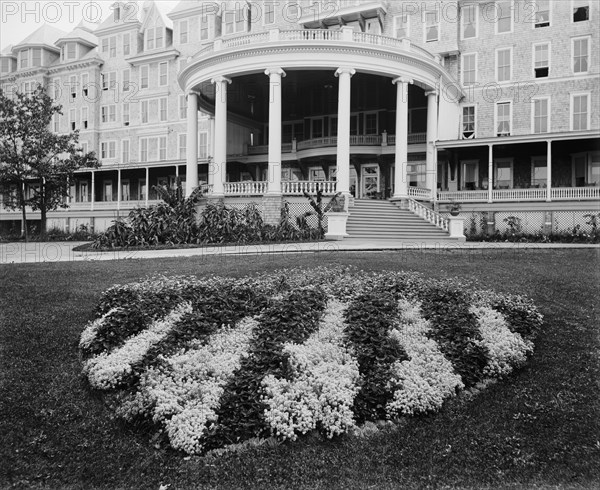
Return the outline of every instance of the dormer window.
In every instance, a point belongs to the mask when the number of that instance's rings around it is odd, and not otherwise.
[[[164,27],[156,27],[147,29],[146,34],[146,50],[150,50],[163,48],[164,38]]]
[[[113,19],[115,23],[120,21],[120,6],[117,4],[114,9],[113,15]]]
[[[21,69],[29,67],[28,66],[29,50],[23,50],[19,52],[19,65]]]
[[[32,49],[32,66],[34,67],[41,66],[41,55],[42,51],[41,48],[36,48]]]
[[[223,30],[224,35],[234,34],[247,31],[247,27],[246,8],[242,7],[237,9],[233,11],[227,11],[224,13],[223,22],[224,23]]]
[[[76,59],[76,43],[72,42],[68,42],[66,48],[66,58],[67,60],[71,60]]]

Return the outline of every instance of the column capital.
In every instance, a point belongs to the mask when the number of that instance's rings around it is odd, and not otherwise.
[[[425,91],[425,94],[427,97],[432,96],[436,96],[438,95],[438,91],[435,89],[431,89],[433,90]]]
[[[349,74],[351,77],[356,74],[356,70],[350,67],[341,67],[337,69],[335,73],[335,76],[338,77],[343,74]]]
[[[412,84],[414,83],[413,79],[406,77],[401,76],[392,80],[392,83],[396,85],[399,84]]]
[[[274,75],[278,75],[282,77],[286,77],[286,72],[280,67],[270,67],[265,70],[264,74],[268,76]]]
[[[212,78],[211,81],[212,84],[216,84],[226,82],[227,84],[231,84],[232,82],[232,80],[231,79],[224,76],[219,76]]]

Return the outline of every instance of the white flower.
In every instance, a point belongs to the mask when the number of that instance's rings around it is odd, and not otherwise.
[[[110,353],[104,352],[88,360],[84,365],[83,371],[87,374],[91,386],[98,389],[108,389],[116,387],[126,376],[132,372],[132,365],[142,360],[150,348],[164,338],[175,324],[187,313],[191,312],[193,307],[188,303],[183,303],[173,310],[165,318],[153,322],[148,329],[130,338],[120,347]]]
[[[401,345],[409,357],[409,360],[395,362],[392,366],[392,377],[389,384],[389,388],[400,387],[394,391],[393,398],[386,406],[388,417],[395,417],[401,414],[409,415],[439,410],[445,399],[454,395],[456,390],[464,387],[460,376],[454,372],[451,362],[445,358],[436,342],[426,336],[432,325],[422,317],[420,304],[403,299],[399,301],[400,320],[398,325],[390,334],[391,338]]]
[[[482,339],[481,344],[487,348],[489,352],[489,361],[483,371],[484,375],[492,377],[501,377],[510,373],[515,368],[525,363],[528,353],[532,352],[533,348],[533,344],[529,341],[525,341],[517,332],[513,333],[509,328],[507,321],[501,313],[489,307],[483,306],[478,307],[471,307],[469,311],[477,317],[479,324],[479,328]]]
[[[83,331],[80,337],[79,348],[82,349],[89,349],[93,342],[96,338],[98,332],[108,317],[118,310],[118,308],[113,308],[102,316],[88,323],[86,327]]]
[[[279,379],[271,375],[264,378],[263,383],[265,394],[263,400],[267,405],[264,415],[273,433],[284,439],[296,440],[298,434],[303,434],[318,427],[329,437],[346,432],[355,425],[352,407],[358,388],[359,371],[358,364],[344,344],[344,324],[345,305],[333,299],[328,304],[318,331],[311,335],[305,343],[301,345],[290,343],[285,344],[283,350],[288,354],[292,373],[292,380]]]

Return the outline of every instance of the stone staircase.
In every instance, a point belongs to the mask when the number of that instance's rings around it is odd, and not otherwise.
[[[451,240],[448,233],[440,229],[408,210],[404,210],[390,201],[384,200],[355,200],[355,204],[350,210],[350,216],[347,223],[347,232],[350,239],[357,238],[407,240]]]

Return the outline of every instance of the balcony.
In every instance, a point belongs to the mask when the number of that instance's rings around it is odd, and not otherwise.
[[[289,143],[282,144],[282,153],[292,153],[305,150],[337,146],[337,136],[315,138]],[[350,145],[355,147],[360,146],[384,147],[389,146],[395,146],[396,140],[396,135],[389,135],[385,134],[379,135],[350,135]],[[248,155],[268,155],[268,145],[248,146]],[[426,133],[411,133],[408,136],[408,144],[422,144],[426,142]]]

